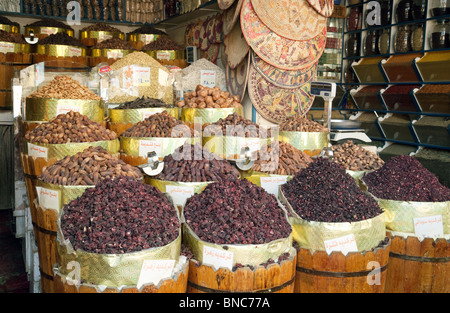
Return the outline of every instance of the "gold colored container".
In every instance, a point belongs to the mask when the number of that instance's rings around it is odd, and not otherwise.
[[[45,45],[39,45],[38,43],[37,48],[37,54],[38,54],[57,57],[85,57],[87,54],[86,48],[67,45],[55,45],[51,44]]]
[[[283,131],[279,131],[279,140],[283,142],[287,142],[296,148],[302,151],[310,156],[315,156],[319,154],[324,148],[328,147],[329,143],[329,132],[305,132]]]
[[[136,33],[132,34],[130,33],[128,34],[127,35],[127,41],[135,48],[139,50],[141,50],[143,46],[144,46],[149,43],[155,41],[160,37],[167,37],[166,35],[152,34],[142,34]]]
[[[80,31],[80,36],[79,34],[80,41],[84,44],[89,47],[94,46],[99,42],[113,38],[118,38],[124,40],[126,35],[122,32],[118,32],[98,31],[92,30],[90,31]]]
[[[12,25],[0,24],[0,30],[1,30],[12,33],[19,33],[19,27],[18,27],[14,25]]]
[[[92,100],[70,99],[32,98],[26,98],[25,103],[25,108],[24,121],[48,121],[60,114],[66,113],[69,111],[76,111],[83,115],[85,115],[91,120],[99,123],[103,122],[105,114],[105,102],[102,100]]]
[[[228,160],[236,160],[240,158],[240,153],[241,149],[248,146],[251,152],[258,151],[265,145],[269,145],[273,138],[266,138],[252,137],[248,138],[235,136],[204,136],[202,140],[203,145],[206,150],[219,156],[220,158]]]
[[[109,59],[118,59],[123,57],[130,53],[134,52],[133,50],[115,49],[92,49],[91,52],[91,56],[94,57],[105,57]]]
[[[63,32],[67,33],[69,36],[74,37],[74,31],[70,29],[67,29],[55,27],[38,26],[34,27],[32,26],[28,26],[26,27],[25,28],[25,36],[29,36],[31,31],[35,34],[33,35],[37,37],[40,39],[44,38],[50,35],[58,33]]]
[[[9,42],[5,42],[1,41],[0,44],[0,52],[3,53],[30,53],[30,45],[28,44],[24,44]]]
[[[197,108],[181,108],[181,120],[193,128],[195,118],[201,118],[202,125],[209,123],[211,124],[217,122],[220,118],[225,118],[229,115],[235,113],[243,117],[244,113],[243,106],[236,108],[203,108],[205,109]]]

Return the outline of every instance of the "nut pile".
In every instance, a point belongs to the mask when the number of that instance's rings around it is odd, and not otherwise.
[[[259,155],[252,168],[253,171],[263,172],[272,174],[285,175],[294,175],[303,168],[307,167],[313,160],[308,155],[297,149],[290,144],[285,142],[278,142],[278,144],[271,144],[264,147],[259,151]]]
[[[450,189],[442,185],[439,181],[436,175],[427,170],[418,160],[413,157],[406,155],[399,155],[391,158],[379,169],[364,176],[363,180],[368,187],[368,191],[378,198],[402,201],[435,202],[450,201]]]
[[[297,115],[292,116],[288,117],[282,121],[279,125],[280,131],[285,131],[306,132],[328,132],[327,128],[320,124],[307,118],[301,117]]]
[[[123,103],[116,107],[115,109],[131,109],[152,108],[169,108],[173,107],[173,105],[167,104],[159,99],[155,99],[147,97],[141,97],[134,100]]]
[[[361,171],[374,170],[380,168],[385,162],[376,154],[372,152],[367,150],[360,146],[355,144],[350,139],[342,144],[336,145],[332,145],[331,148],[333,152],[333,160],[338,163],[342,165],[345,169],[355,171]]]
[[[283,194],[293,209],[302,219],[310,221],[327,222],[352,222],[364,220],[374,217],[382,213],[382,211],[374,198],[362,191],[351,176],[345,172],[345,168],[342,166],[325,158],[319,157],[295,175],[293,179],[288,182],[281,187]]]
[[[80,32],[91,31],[96,31],[115,32],[119,33],[121,32],[119,29],[112,26],[106,23],[100,22],[85,27],[80,30]]]
[[[61,185],[81,186],[92,185],[96,185],[102,180],[122,176],[131,177],[137,179],[142,179],[142,174],[139,169],[127,164],[118,158],[112,155],[102,147],[94,147],[92,146],[72,156],[67,156],[48,167],[44,167],[39,179],[47,183]]]
[[[66,75],[60,75],[62,76],[57,76],[50,82],[44,86],[40,88],[28,96],[28,98],[41,98],[64,99],[94,100],[101,100],[102,98],[94,93],[87,87],[82,85],[77,81]]]
[[[94,49],[113,49],[130,50],[134,50],[133,46],[129,43],[119,38],[110,38],[97,43],[96,45],[91,48]]]
[[[84,48],[86,48],[86,46],[77,39],[71,36],[64,32],[58,32],[60,33],[53,34],[46,37],[40,40],[39,41],[39,45],[51,44],[52,45],[66,45]]]
[[[122,133],[122,137],[166,137],[183,138],[183,134],[189,132],[193,136],[195,131],[181,121],[168,114],[165,110],[163,112],[152,115],[142,121],[137,123]]]
[[[183,182],[209,182],[213,181],[220,182],[239,178],[239,171],[227,161],[219,158],[206,150],[200,145],[192,145],[186,143],[175,150],[173,154],[169,155],[164,158],[164,169],[156,178],[161,180]]]
[[[217,131],[222,131],[223,136],[242,137],[259,137],[261,128],[260,125],[235,113],[232,113],[225,118],[221,118],[216,122],[212,124],[206,122],[203,126],[203,128],[213,125],[217,127]],[[270,137],[270,129],[266,130],[267,137]]]
[[[262,188],[253,184],[247,180],[230,180],[217,183],[209,184],[200,194],[196,194],[187,200],[184,210],[185,221],[198,236],[202,240],[217,244],[264,244],[278,239],[287,238],[291,232],[291,226],[287,219],[284,211],[279,207],[275,196],[268,193]]]
[[[143,46],[142,49],[144,51],[168,50],[184,50],[184,47],[174,42],[173,40],[166,36],[161,36],[156,39],[156,40],[149,43]]]
[[[131,178],[121,177],[101,181],[96,187],[87,189],[82,195],[65,206],[61,217],[61,229],[65,239],[69,240],[75,250],[82,250],[90,253],[109,254],[120,254],[138,251],[166,245],[178,238],[180,225],[176,211],[165,195],[156,188]]]
[[[91,142],[112,140],[117,139],[117,133],[107,129],[102,125],[90,120],[88,117],[77,112],[71,111],[65,114],[60,114],[48,122],[44,123],[29,131],[25,135],[25,139],[30,142],[52,144],[62,144],[84,142]]]
[[[184,93],[184,100],[177,101],[176,105],[181,108],[236,108],[242,106],[240,102],[240,97],[235,95],[231,95],[229,91],[223,91],[218,87],[205,87],[201,85],[197,85],[195,91],[189,92]]]

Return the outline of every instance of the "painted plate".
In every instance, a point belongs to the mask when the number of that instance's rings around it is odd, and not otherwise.
[[[236,0],[218,0],[218,5],[221,10],[225,10],[229,8],[235,1]]]
[[[225,48],[225,52],[227,56],[227,61],[228,65],[231,69],[235,69],[244,59],[248,55],[250,48],[243,35],[241,28],[240,23],[236,23],[231,32],[225,37],[224,42]]]
[[[307,0],[310,5],[320,14],[325,17],[328,17],[332,15],[334,8],[334,0]]]
[[[249,68],[251,63],[249,54],[235,69],[232,69],[228,66],[226,66],[225,72],[227,84],[227,89],[232,95],[236,95],[240,97],[242,104],[242,99],[244,98],[247,87],[248,80],[248,76]]]
[[[232,6],[228,9],[224,11],[223,20],[223,32],[224,36],[228,35],[228,34],[233,28],[236,22],[237,22],[241,12],[241,10],[244,0],[239,0],[234,2]]]

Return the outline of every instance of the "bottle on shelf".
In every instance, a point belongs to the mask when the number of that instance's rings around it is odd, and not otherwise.
[[[431,9],[432,15],[433,16],[435,17],[445,15],[449,15],[450,13],[450,0],[431,0],[429,5]]]
[[[406,24],[404,25],[399,25],[395,34],[394,43],[394,51],[397,53],[403,53],[411,51],[410,37],[411,33],[410,25]]]
[[[378,49],[381,55],[382,54],[387,54],[389,53],[389,49],[390,33],[389,28],[384,28],[381,33],[378,42]]]
[[[423,49],[424,37],[424,27],[423,23],[417,23],[419,24],[414,24],[412,27],[410,41],[411,39],[411,49],[414,51],[418,51]]]
[[[377,30],[369,30],[366,35],[364,43],[364,55],[368,56],[369,55],[375,55],[380,53],[378,43],[380,35],[380,32]]]
[[[347,39],[346,46],[346,55],[347,57],[351,57],[360,56],[361,38],[360,34],[356,33],[352,33],[354,34],[349,34],[349,38]]]
[[[413,20],[412,14],[412,10],[413,4],[412,0],[400,0],[402,1],[398,2],[395,10],[396,21],[399,23]]]
[[[427,0],[413,0],[412,15],[412,16],[414,20],[425,19],[426,17],[426,10]]]

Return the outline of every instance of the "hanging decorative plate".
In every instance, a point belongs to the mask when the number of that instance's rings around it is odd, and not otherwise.
[[[310,5],[320,14],[325,17],[327,17],[331,16],[334,10],[334,0],[307,0]]]
[[[321,15],[313,8],[309,4],[306,0],[249,0],[259,20],[268,28],[279,36],[292,40],[308,40],[320,34],[326,26],[327,19]]]
[[[232,69],[228,66],[225,67],[225,72],[227,84],[227,89],[232,95],[236,95],[240,97],[242,104],[242,99],[244,98],[247,86],[249,69],[251,62],[249,54],[235,69]]]
[[[193,43],[196,47],[200,47],[200,34],[203,23],[200,19],[199,21],[196,22],[193,27]]]
[[[186,46],[191,46],[193,45],[193,41],[192,34],[193,24],[188,24],[185,31],[185,42]]]
[[[223,30],[224,36],[228,35],[228,34],[232,29],[237,21],[240,15],[244,0],[236,0],[230,8],[225,11],[223,17]]]
[[[291,71],[287,70],[283,70],[275,67],[269,64],[263,60],[255,53],[251,52],[252,63],[256,70],[268,81],[276,86],[283,88],[297,88],[310,81],[316,74],[318,62],[314,63],[311,67],[303,68],[305,69]]]
[[[214,37],[215,43],[222,43],[223,41],[224,36],[223,33],[223,13],[221,14],[219,14],[216,20],[214,31]]]
[[[200,48],[202,51],[206,51],[209,47],[211,44],[208,39],[207,28],[209,22],[211,18],[209,16],[203,23],[200,32]]]
[[[204,58],[205,58],[216,65],[217,58],[219,54],[220,46],[220,44],[214,44],[216,43],[212,44],[211,44],[209,48],[205,51],[202,52]]]
[[[218,0],[218,5],[221,10],[226,10],[236,1],[234,0]]]
[[[295,70],[310,67],[318,60],[324,51],[326,40],[326,26],[319,35],[309,40],[297,41],[290,40],[279,36],[266,27],[258,18],[252,7],[250,0],[244,0],[241,16],[241,25],[244,36],[247,42],[254,51],[266,62],[280,69]]]
[[[310,95],[310,83],[306,83],[299,88],[291,89],[287,89],[278,87],[265,80],[263,76],[259,74],[252,64],[251,64],[249,68],[248,89],[249,97],[254,107],[262,117],[273,123],[277,124],[287,117],[298,114],[300,116],[305,116],[311,107],[315,96]]]
[[[223,42],[221,45],[220,43],[220,56],[222,63],[223,67],[226,68],[228,66],[227,61],[227,55],[225,53],[225,46]]]
[[[208,39],[211,44],[215,43],[215,25],[217,21],[217,15],[213,17],[212,17],[209,22],[207,26],[207,31]]]
[[[250,48],[243,35],[241,28],[240,23],[236,23],[231,32],[225,37],[224,41],[225,49],[225,53],[227,56],[227,63],[230,68],[234,69],[242,62],[249,52]]]

